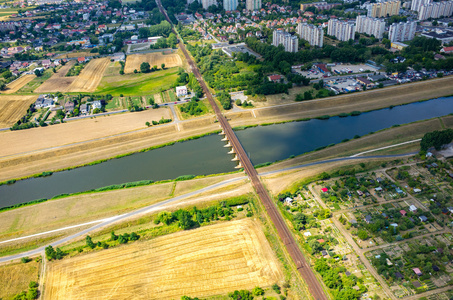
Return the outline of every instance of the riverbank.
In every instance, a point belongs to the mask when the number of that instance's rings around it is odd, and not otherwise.
[[[2,133],[2,144],[7,145],[8,152],[0,146],[0,167],[3,171],[0,175],[0,181],[24,177],[52,170],[60,170],[111,158],[122,154],[136,152],[146,148],[152,147],[218,130],[220,126],[216,123],[214,115],[200,118],[148,128],[140,127],[134,131],[128,126],[128,131],[121,133],[117,128],[113,136],[107,133],[103,136],[72,143],[61,141],[56,137],[65,133],[65,123],[52,128],[57,132],[43,139],[42,135],[47,128],[39,128],[22,131]],[[285,105],[275,106],[225,113],[234,127],[283,122],[317,117],[327,115],[337,115],[354,111],[366,111],[409,103],[452,94],[451,85],[453,81],[453,76],[441,79],[399,86],[391,88],[371,91]],[[79,121],[71,126],[85,126],[84,121]],[[90,135],[88,131],[86,135],[89,139]],[[35,145],[34,140],[40,140]]]

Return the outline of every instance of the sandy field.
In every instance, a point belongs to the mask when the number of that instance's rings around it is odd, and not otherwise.
[[[223,294],[239,289],[252,289],[257,286],[265,287],[277,282],[283,278],[277,261],[259,225],[250,219],[243,219],[164,236],[145,242],[138,242],[128,245],[60,261],[49,263],[45,286],[44,299],[177,299],[184,295],[195,297]]]
[[[32,261],[26,264],[20,263],[14,263],[0,266],[0,299],[11,299],[17,294],[23,291],[28,290],[28,286],[30,281],[38,282],[38,273],[39,263]]]
[[[91,60],[85,67],[68,88],[67,92],[94,92],[99,84],[103,76],[105,70],[110,62],[110,58],[106,57]]]
[[[11,95],[5,96],[1,95],[0,98],[0,128],[10,127],[19,119],[25,114],[31,103],[35,103],[33,102],[37,100],[37,96],[25,96]]]
[[[171,118],[171,111],[167,108],[154,109],[133,113],[128,113],[106,116],[101,116],[93,118],[79,120],[53,126],[43,127],[11,132],[6,132],[1,135],[0,144],[0,157],[10,155],[19,152],[24,152],[49,147],[54,147],[64,145],[70,143],[75,143],[83,141],[97,139],[106,136],[114,135],[138,129],[146,129],[145,122],[154,120],[158,121],[162,117],[167,118]],[[13,96],[22,98],[29,97],[36,100],[36,96]],[[0,106],[4,97],[14,97],[12,96],[0,96]]]
[[[126,61],[124,72],[127,73],[133,73],[136,68],[140,72],[140,66],[142,62],[148,62],[151,67],[156,66],[160,69],[163,62],[166,68],[169,68],[178,66],[182,66],[182,61],[179,55],[175,53],[171,54],[167,54],[165,55],[160,52],[156,52],[154,53],[140,54],[128,55]]]
[[[25,75],[21,77],[10,83],[5,87],[7,88],[6,90],[1,92],[1,93],[6,94],[10,94],[15,93],[21,88],[31,81],[35,78],[36,78],[36,75]]]

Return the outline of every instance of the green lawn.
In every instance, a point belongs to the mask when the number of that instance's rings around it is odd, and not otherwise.
[[[34,79],[24,86],[17,92],[21,93],[30,93],[34,91],[37,88],[45,81],[51,77],[54,73],[53,73],[52,69],[47,69],[49,70],[44,71],[43,75],[39,77],[34,78]]]
[[[107,76],[104,77],[98,87],[95,93],[100,94],[110,94],[114,96],[118,96],[122,94],[125,96],[142,96],[157,93],[160,91],[170,89],[172,84],[176,81],[178,69],[176,68],[172,68],[170,69],[162,70],[146,74],[140,73],[134,74]]]
[[[170,99],[171,102],[173,102],[177,101],[175,92],[173,90],[169,90],[168,92]]]
[[[105,109],[110,111],[111,110],[117,110],[124,109],[123,101],[122,98],[118,97],[114,97],[106,104]]]

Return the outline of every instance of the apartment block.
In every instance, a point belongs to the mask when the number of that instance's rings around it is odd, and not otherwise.
[[[429,4],[433,1],[431,0],[412,0],[411,4],[411,8],[409,8],[413,11],[417,11],[418,12],[421,6]]]
[[[335,36],[338,40],[343,41],[347,41],[351,39],[354,39],[355,33],[355,28],[354,24],[337,20],[338,19],[330,19],[328,23],[328,35]]]
[[[260,0],[246,0],[246,9],[250,11],[260,10],[262,5],[262,1]]]
[[[419,9],[419,13],[418,20],[425,20],[431,18],[435,19],[436,18],[444,17],[448,17],[452,16],[453,12],[453,1],[444,1],[442,2],[436,2],[428,4],[422,5],[421,5]]]
[[[390,0],[392,1],[388,1],[380,3],[374,3],[369,5],[368,8],[368,12],[367,16],[369,17],[378,18],[396,15],[398,16],[401,5],[401,1],[397,0]]]
[[[297,36],[294,36],[289,33],[282,30],[274,30],[273,35],[273,41],[272,45],[276,46],[283,45],[286,52],[297,52],[298,50],[298,40]]]
[[[227,11],[232,11],[236,10],[236,9],[238,5],[238,0],[223,0],[223,6],[226,12]]]
[[[392,24],[389,29],[389,38],[392,43],[395,42],[399,42],[412,40],[414,38],[416,29],[416,23],[417,22],[413,21],[412,22],[408,21],[409,22],[404,22],[396,23]]]
[[[303,23],[299,23],[296,30],[300,37],[302,39],[306,40],[311,46],[315,46],[322,47],[323,45],[324,32],[321,26],[315,26],[311,24]]]
[[[375,38],[382,39],[384,31],[385,31],[385,22],[383,19],[367,17],[358,15],[356,21],[355,31],[361,33],[365,33],[369,35],[373,35]]]
[[[200,0],[202,1],[198,1],[202,4],[203,9],[209,9],[207,8],[213,5],[217,5],[217,1],[215,0]]]

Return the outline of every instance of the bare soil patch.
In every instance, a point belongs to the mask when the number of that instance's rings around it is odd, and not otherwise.
[[[7,300],[12,299],[17,294],[23,291],[27,291],[30,281],[38,282],[39,263],[32,261],[26,264],[20,263],[13,263],[1,266],[0,267],[0,299],[4,299]]]
[[[102,58],[94,59],[90,61],[76,78],[74,82],[68,87],[68,92],[94,92],[99,84],[104,74],[104,72],[111,60],[107,57]]]
[[[15,93],[21,88],[31,81],[35,78],[36,78],[36,75],[25,75],[8,84],[5,91],[2,91],[3,94],[10,94]]]
[[[44,299],[113,299],[137,298],[152,299],[178,299],[184,295],[193,297],[225,294],[236,289],[252,289],[256,286],[269,286],[283,278],[277,261],[259,225],[250,219],[241,220],[218,224],[164,236],[145,242],[139,242],[126,246],[110,249],[49,264]]]
[[[25,114],[31,103],[37,100],[37,96],[33,96],[1,95],[0,98],[0,128],[9,127],[11,126]]]
[[[127,56],[124,72],[127,73],[133,73],[135,69],[140,71],[140,67],[141,63],[145,62],[149,63],[151,67],[156,66],[160,69],[161,68],[161,64],[165,63],[165,68],[169,68],[178,66],[182,66],[182,62],[181,58],[178,54],[174,53],[170,54],[165,54],[165,55],[160,52],[153,52],[155,53],[139,54],[135,54]]]

